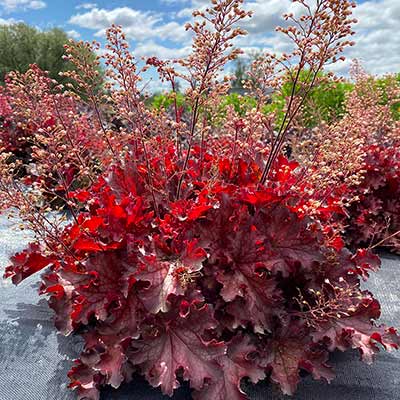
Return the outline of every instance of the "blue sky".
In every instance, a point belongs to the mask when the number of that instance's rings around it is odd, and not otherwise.
[[[208,4],[208,0],[95,0],[91,1],[79,0],[0,0],[0,23],[10,23],[21,20],[44,30],[54,27],[61,27],[72,37],[87,40],[97,39],[102,42],[105,29],[112,23],[122,24],[135,52],[139,56],[158,56],[162,58],[170,58],[186,55],[190,48],[190,37],[184,29],[184,23],[190,20],[190,11]],[[400,36],[399,32],[400,20],[400,0],[358,0],[355,15],[360,21],[356,26],[356,46],[347,52],[348,61],[336,66],[336,73],[347,75],[351,58],[360,58],[368,72],[379,74],[400,71]],[[251,21],[246,23],[244,27],[249,31],[249,35],[236,44],[241,47],[248,53],[262,49],[274,50],[278,52],[287,50],[287,44],[280,35],[274,33],[274,27],[280,23],[280,15],[291,7],[291,0],[245,0],[245,7],[254,10],[255,14]]]
[[[147,1],[133,0],[102,0],[94,2],[78,0],[40,0],[36,1],[22,0],[0,0],[0,21],[23,21],[44,30],[54,27],[60,27],[67,31],[75,30],[85,40],[93,40],[93,30],[80,26],[69,21],[73,17],[79,15],[83,15],[96,9],[110,11],[127,8],[140,11],[144,13],[158,14],[164,20],[178,19],[177,14],[182,8],[183,1],[145,0]],[[123,22],[123,18],[120,18],[120,22]]]

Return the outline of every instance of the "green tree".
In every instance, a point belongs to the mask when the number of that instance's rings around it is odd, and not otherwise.
[[[398,94],[400,89],[400,73],[396,74],[392,74],[381,77],[375,80],[375,85],[376,83],[378,89],[380,89],[382,94],[381,99],[381,104],[387,104],[389,97],[388,90],[391,91],[396,90]],[[394,119],[398,121],[400,120],[400,96],[398,95],[396,97],[398,101],[392,102],[391,108],[392,114]]]
[[[61,72],[72,69],[72,65],[67,61],[63,60],[64,46],[69,40],[68,36],[63,30],[56,28],[46,31],[42,31],[23,23],[9,25],[0,25],[0,84],[4,82],[5,75],[9,72],[16,70],[24,73],[28,69],[30,64],[36,64],[43,70],[49,71],[50,77],[57,80],[61,83],[65,83],[66,79],[59,76],[59,72]],[[93,60],[95,56],[93,53]]]
[[[345,112],[345,106],[346,94],[354,89],[354,85],[348,81],[338,82],[328,78],[312,89],[309,94],[302,108],[302,114],[303,122],[306,127],[313,127],[324,121],[329,123],[341,118]],[[285,106],[293,90],[293,82],[287,81],[278,92],[272,94],[271,103],[265,106],[265,112],[276,112],[278,125],[279,125],[283,119]],[[302,90],[302,82],[306,82],[309,76],[306,70],[300,76],[299,80],[300,82],[294,92],[296,94]]]
[[[248,61],[243,58],[237,58],[235,61],[235,65],[234,72],[235,78],[232,82],[231,84],[232,88],[237,89],[243,88],[243,81],[246,77],[246,73],[250,66],[251,62]]]
[[[247,73],[250,69],[253,62],[259,58],[261,53],[253,51],[248,54],[247,53],[247,57],[239,57],[234,60],[234,64],[233,73],[235,77],[231,84],[233,91],[243,89],[243,81],[249,79],[249,77]]]

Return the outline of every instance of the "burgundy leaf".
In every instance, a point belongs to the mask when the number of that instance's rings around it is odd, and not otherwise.
[[[167,312],[170,306],[168,302],[168,299],[171,294],[178,295],[183,295],[186,289],[180,283],[177,273],[178,265],[176,261],[158,261],[156,256],[148,256],[143,259],[144,263],[135,276],[135,278],[139,281],[149,282],[149,287],[140,291],[139,295],[148,311],[155,314],[160,311]]]
[[[220,367],[218,379],[210,382],[199,392],[195,392],[193,398],[196,400],[206,400],[210,399],[217,400],[246,400],[247,397],[240,386],[242,379],[246,377],[250,378],[251,382],[255,383],[265,378],[265,373],[263,368],[259,367],[253,359],[253,354],[256,350],[255,346],[251,345],[248,337],[243,337],[242,335],[238,335],[231,340],[228,344],[228,350],[226,355],[218,358],[217,362]]]
[[[148,327],[147,331],[142,340],[137,342],[135,351],[130,358],[132,362],[140,365],[150,384],[155,387],[161,386],[163,393],[171,396],[174,390],[180,386],[176,375],[178,371],[182,371],[183,380],[190,380],[191,387],[199,391],[204,385],[204,380],[216,380],[219,376],[220,371],[216,359],[225,354],[226,350],[224,343],[214,341],[206,342],[202,336],[205,330],[214,328],[218,323],[212,318],[211,310],[206,304],[198,309],[193,305],[186,317],[181,316],[173,320],[160,319],[154,324]]]
[[[289,341],[280,341],[273,344],[271,353],[269,366],[272,368],[271,379],[279,385],[283,393],[289,395],[293,395],[297,387],[299,380],[299,367],[305,358],[305,350],[302,344],[295,340]]]
[[[12,282],[17,285],[25,279],[55,262],[57,260],[53,257],[48,257],[43,255],[39,244],[35,243],[31,243],[27,249],[17,254],[11,258],[12,265],[6,268],[4,276],[6,278],[12,278]]]
[[[364,294],[364,298],[360,302],[359,306],[355,310],[349,311],[349,317],[344,317],[339,315],[321,326],[316,332],[312,333],[314,341],[321,341],[328,338],[330,351],[337,349],[344,351],[350,347],[359,349],[363,361],[370,364],[373,360],[375,355],[379,350],[376,343],[381,343],[388,351],[399,348],[400,343],[400,339],[395,330],[384,326],[376,326],[372,321],[380,317],[380,310],[379,303],[369,295]]]

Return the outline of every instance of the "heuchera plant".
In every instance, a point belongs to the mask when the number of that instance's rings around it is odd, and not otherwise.
[[[102,169],[99,165],[99,161],[107,162],[107,145],[103,137],[98,135],[98,124],[89,113],[84,112],[85,108],[73,93],[64,92],[62,85],[49,78],[47,73],[33,65],[26,73],[12,72],[7,76],[5,85],[0,92],[0,143],[3,180],[0,185],[11,187],[18,185],[34,185],[34,190],[28,195],[46,199],[45,208],[54,208],[66,202],[66,193],[74,188],[84,186],[93,179],[92,174],[96,169],[98,174]],[[0,203],[8,200],[0,199]],[[9,198],[13,201],[12,194]]]
[[[43,277],[41,292],[50,295],[50,305],[56,312],[56,325],[65,335],[80,329],[86,341],[85,350],[70,372],[71,386],[78,388],[81,398],[98,398],[99,385],[108,384],[117,387],[138,369],[151,384],[171,396],[180,379],[189,380],[199,399],[216,399],[245,398],[240,386],[241,378],[248,377],[254,383],[271,373],[271,379],[280,385],[284,393],[293,394],[299,379],[299,369],[305,369],[316,378],[333,379],[333,373],[327,364],[328,352],[337,349],[358,348],[364,361],[371,362],[379,342],[390,350],[400,344],[395,331],[372,323],[380,314],[378,303],[369,292],[360,289],[360,279],[379,268],[379,258],[363,250],[352,254],[323,231],[319,223],[298,212],[296,195],[288,195],[286,187],[293,178],[291,173],[273,172],[276,179],[270,187],[255,189],[260,172],[257,166],[241,158],[235,166],[230,160],[212,153],[210,148],[203,166],[205,171],[214,171],[216,182],[207,186],[200,182],[200,152],[193,153],[191,171],[194,187],[183,186],[184,199],[173,201],[157,196],[160,217],[155,216],[152,196],[140,171],[145,165],[132,163],[123,170],[116,168],[105,178],[101,178],[91,190],[74,194],[82,201],[90,200],[90,211],[80,214],[77,222],[68,226],[62,234],[63,243],[68,249],[61,260],[56,252],[45,256],[36,244],[14,257],[5,274],[17,283],[46,266],[50,268]],[[172,177],[177,166],[172,151],[150,159],[158,185],[166,187],[165,172]]]
[[[373,247],[384,246],[395,252],[400,252],[400,157],[399,146],[389,147],[376,145],[372,145],[368,148],[365,163],[365,169],[364,178],[358,187],[354,189],[357,196],[357,201],[352,202],[347,211],[349,216],[345,233],[350,246],[356,247],[360,246]]]
[[[119,27],[108,30],[109,45],[106,60],[109,78],[116,83],[105,102],[90,90],[91,73],[72,47],[67,48],[68,57],[77,66],[76,89],[86,93],[85,98],[97,117],[98,133],[105,145],[97,155],[102,171],[82,166],[80,172],[89,178],[87,185],[78,189],[65,185],[65,198],[71,217],[67,225],[56,224],[43,213],[37,216],[33,197],[9,179],[3,178],[3,197],[15,196],[13,204],[37,234],[38,240],[13,258],[4,275],[17,284],[38,271],[43,271],[41,293],[48,296],[51,308],[55,311],[57,328],[66,335],[79,332],[86,340],[83,351],[70,370],[71,387],[77,390],[79,399],[99,399],[99,388],[108,384],[116,388],[139,372],[153,386],[170,396],[183,381],[189,381],[195,399],[231,400],[247,398],[241,387],[242,380],[246,378],[255,383],[267,377],[279,385],[284,393],[293,394],[299,381],[299,370],[307,371],[316,379],[332,380],[333,373],[328,363],[329,351],[357,348],[365,362],[371,362],[380,345],[389,350],[399,347],[400,341],[395,329],[375,324],[380,314],[379,304],[370,292],[361,289],[360,281],[379,268],[380,259],[364,248],[351,253],[329,222],[333,213],[343,212],[341,200],[331,189],[312,190],[303,166],[284,157],[281,150],[292,121],[325,64],[336,61],[351,32],[351,2],[335,0],[318,0],[315,10],[302,0],[294,2],[306,7],[303,17],[285,16],[295,24],[283,29],[296,46],[292,55],[262,57],[253,67],[251,82],[260,105],[242,117],[230,110],[225,121],[216,127],[209,123],[213,107],[230,86],[227,79],[219,80],[220,70],[239,53],[230,49],[232,40],[245,32],[232,26],[251,14],[242,10],[240,0],[214,0],[210,9],[194,14],[202,20],[187,27],[194,32],[193,54],[185,59],[170,63],[151,57],[145,67],[154,66],[175,92],[178,79],[188,82],[185,98],[191,116],[185,121],[176,105],[174,118],[145,108],[140,88],[140,72]],[[295,88],[301,72],[307,70],[311,74],[296,94],[292,93],[283,122],[276,126],[273,116],[264,116],[259,110],[265,99],[264,88],[271,85],[278,90],[283,78],[279,72],[290,68]],[[120,131],[112,129],[106,118],[110,107],[121,123]],[[62,118],[55,116],[55,128],[62,126]]]
[[[290,140],[292,155],[303,167],[307,176],[307,187],[300,188],[299,193],[313,191],[312,197],[318,201],[329,193],[335,198],[341,198],[344,213],[338,210],[337,215],[327,221],[330,226],[335,225],[335,229],[344,231],[344,238],[348,246],[354,249],[361,246],[370,248],[387,247],[394,251],[398,250],[400,230],[398,204],[400,183],[399,162],[400,125],[396,118],[395,110],[399,103],[400,93],[400,85],[395,76],[388,75],[381,79],[368,75],[362,68],[358,61],[354,59],[350,74],[354,82],[354,89],[347,94],[344,106],[345,113],[341,119],[330,124],[321,121],[320,125],[310,130],[298,121]]]
[[[394,109],[398,104],[400,97],[400,86],[398,80],[392,76],[387,76],[384,81],[385,85],[380,84],[376,78],[368,76],[356,63],[353,74],[356,82],[355,89],[348,100],[349,113],[361,115],[359,119],[365,121],[363,128],[366,132],[363,139],[363,147],[364,155],[361,178],[356,185],[350,185],[349,192],[353,198],[346,210],[348,215],[345,232],[347,242],[354,248],[360,246],[366,246],[373,248],[381,246],[396,252],[400,252],[400,207],[400,123],[395,119]]]

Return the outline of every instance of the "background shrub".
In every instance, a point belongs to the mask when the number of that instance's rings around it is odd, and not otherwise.
[[[55,79],[61,83],[67,82],[66,78],[59,76],[59,72],[61,72],[73,69],[73,65],[68,61],[63,59],[64,51],[64,45],[68,43],[69,39],[67,34],[62,29],[54,28],[48,31],[40,31],[36,28],[23,23],[9,25],[0,25],[0,84],[4,84],[6,74],[12,71],[26,72],[29,68],[31,64],[36,64],[43,70],[49,72],[50,78]],[[95,55],[93,53],[90,58],[95,59]]]

